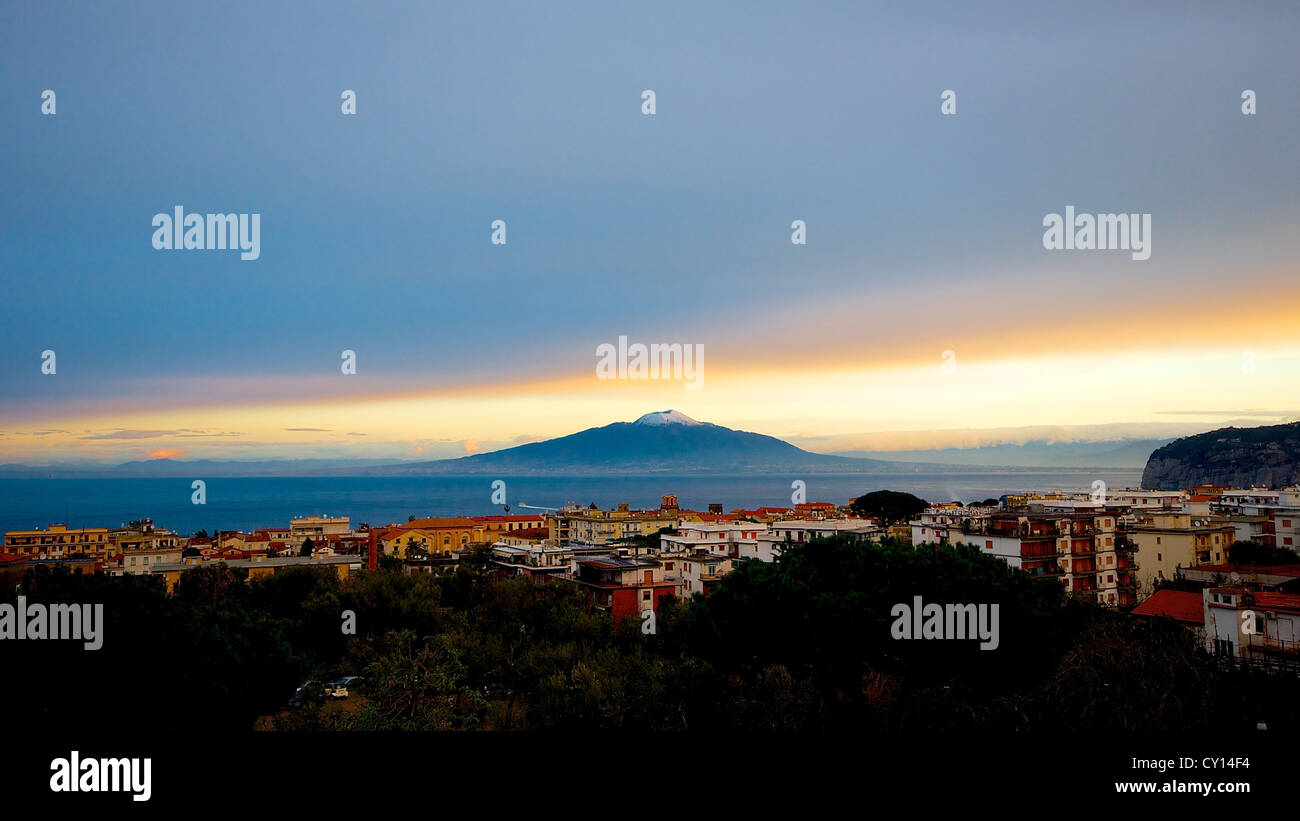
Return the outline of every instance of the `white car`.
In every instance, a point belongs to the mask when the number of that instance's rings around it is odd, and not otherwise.
[[[327,689],[329,695],[335,698],[347,698],[349,695],[348,687],[354,682],[359,681],[361,677],[357,676],[347,676],[330,684]]]

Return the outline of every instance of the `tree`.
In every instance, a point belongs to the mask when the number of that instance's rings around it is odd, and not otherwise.
[[[422,559],[428,557],[428,552],[423,543],[419,541],[413,536],[408,536],[405,552],[405,559]]]
[[[313,551],[315,546],[310,537],[304,539],[299,555],[302,557],[309,557],[313,555]]]
[[[854,499],[851,508],[860,515],[876,517],[886,525],[908,521],[929,507],[929,503],[925,500],[908,493],[888,490],[879,490]]]
[[[1288,549],[1264,545],[1253,541],[1235,541],[1227,550],[1228,561],[1233,563],[1242,564],[1265,565],[1266,566],[1295,563],[1299,560],[1296,553]]]

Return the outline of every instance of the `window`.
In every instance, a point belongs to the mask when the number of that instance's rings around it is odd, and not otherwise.
[[[651,590],[645,590],[642,594],[642,601],[650,601],[651,597]]]
[[[1157,560],[1160,561],[1162,560],[1162,555],[1161,553],[1157,553]]]
[[[1114,574],[1108,574],[1107,577],[1107,582],[1109,583],[1113,583],[1114,581]]]

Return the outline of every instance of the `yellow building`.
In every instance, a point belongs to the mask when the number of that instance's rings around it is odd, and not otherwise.
[[[112,558],[115,554],[113,545],[108,537],[109,531],[105,528],[92,528],[70,529],[64,524],[51,524],[47,530],[26,530],[6,531],[4,541],[4,552],[25,557],[42,558],[64,558],[81,555],[102,559]]]
[[[420,546],[429,554],[453,552],[486,541],[486,531],[480,523],[465,517],[425,518],[414,520],[404,525],[394,526],[380,532],[377,538],[383,554],[406,559],[407,548],[412,545]]]
[[[666,527],[676,527],[680,514],[679,510],[635,511],[629,510],[627,504],[620,504],[617,509],[609,511],[573,506],[557,512],[549,521],[550,537],[558,544],[590,544],[601,545],[633,536],[652,535]]]
[[[1177,567],[1218,564],[1226,561],[1228,548],[1235,540],[1235,527],[1230,523],[1216,522],[1187,513],[1150,511],[1142,513],[1128,528],[1129,539],[1136,546],[1137,580],[1139,596],[1144,597],[1150,594],[1156,581],[1173,580]]]
[[[471,517],[481,526],[483,533],[483,541],[495,542],[501,538],[516,531],[543,528],[547,526],[545,518],[541,515],[490,515]]]

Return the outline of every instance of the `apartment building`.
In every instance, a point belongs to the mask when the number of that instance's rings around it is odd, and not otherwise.
[[[511,544],[499,541],[492,546],[489,560],[498,578],[509,578],[515,576],[526,576],[538,581],[546,581],[551,577],[569,572],[575,554],[572,548],[538,544],[534,545]]]
[[[592,506],[584,508],[573,504],[557,512],[548,522],[551,540],[560,545],[580,544],[603,545],[630,537],[652,535],[664,528],[674,527],[679,519],[679,511],[675,509],[650,511],[640,511],[630,510],[628,504],[619,504],[615,510],[605,511]]]
[[[660,557],[664,565],[665,577],[678,583],[680,587],[680,596],[687,599],[696,594],[707,595],[718,581],[733,569],[733,562],[731,557],[700,552]]]
[[[1084,596],[1106,606],[1129,607],[1136,603],[1136,588],[1134,546],[1120,524],[1121,509],[1078,500],[1038,500],[1021,510],[1004,511],[987,508],[931,508],[912,523],[913,544],[969,544],[1031,575],[1057,578],[1067,593]]]
[[[678,524],[676,534],[665,534],[660,537],[660,554],[688,554],[707,553],[712,555],[737,558],[745,551],[752,553],[759,537],[769,533],[769,524],[748,522],[738,520],[730,523],[696,522],[683,521]]]
[[[330,535],[349,535],[351,531],[349,517],[308,516],[291,519],[290,524],[290,531],[288,537],[280,540],[301,544],[306,538],[311,538],[313,543],[324,540]]]
[[[797,519],[781,520],[769,523],[767,533],[760,532],[751,544],[747,542],[738,543],[738,558],[756,558],[763,561],[773,561],[786,543],[799,544],[808,542],[814,539],[843,535],[862,540],[879,541],[887,532],[876,519],[862,518],[844,518],[819,520]]]
[[[1178,511],[1189,498],[1189,493],[1180,490],[1172,491],[1140,490],[1125,489],[1107,491],[1105,498],[1106,503],[1135,510],[1164,511]]]
[[[5,552],[26,558],[51,559],[61,559],[84,556],[99,560],[110,559],[116,555],[114,546],[109,537],[109,530],[105,528],[69,528],[66,524],[56,523],[46,529],[6,531],[4,539]]]
[[[132,521],[123,527],[111,529],[109,537],[114,546],[115,559],[106,565],[106,571],[112,576],[149,574],[151,566],[161,563],[173,563],[180,560],[187,540],[165,528],[155,526],[150,518]]]
[[[1150,595],[1157,583],[1174,579],[1176,568],[1223,563],[1226,559],[1227,549],[1236,539],[1236,525],[1206,517],[1198,517],[1182,512],[1163,511],[1136,513],[1127,524],[1127,535],[1136,547],[1136,559],[1139,566],[1137,580],[1142,596]]]

